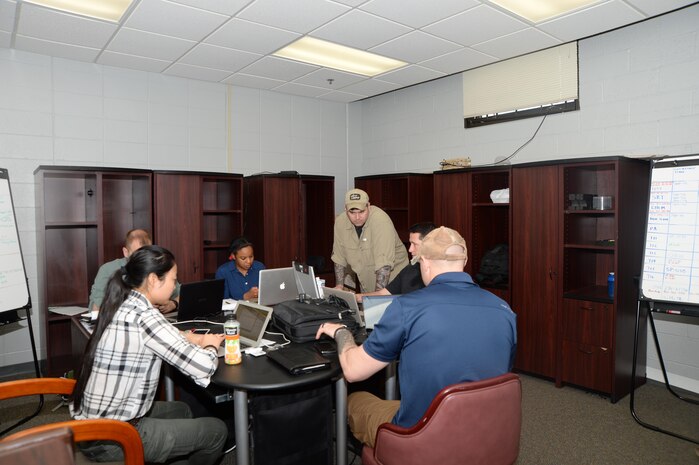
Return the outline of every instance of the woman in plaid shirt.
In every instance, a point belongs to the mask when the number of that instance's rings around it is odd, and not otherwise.
[[[163,463],[176,459],[182,463],[201,464],[214,464],[220,458],[227,435],[227,426],[218,418],[193,418],[188,405],[182,402],[154,402],[163,360],[194,380],[198,385],[206,387],[218,364],[217,349],[223,339],[223,335],[182,333],[165,319],[164,315],[154,306],[167,302],[175,286],[177,275],[177,266],[172,252],[157,246],[146,246],[133,253],[127,263],[110,278],[94,331],[88,343],[80,375],[73,394],[71,413],[75,419],[106,418],[127,421],[136,427],[142,439],[146,462]],[[89,458],[100,461],[124,460],[121,448],[116,444],[97,441],[85,444],[80,448]]]

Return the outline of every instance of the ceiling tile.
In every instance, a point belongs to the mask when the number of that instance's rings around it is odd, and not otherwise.
[[[405,86],[416,84],[416,83],[430,80],[444,76],[446,74],[416,65],[411,65],[385,74],[380,76],[381,80]]]
[[[101,50],[70,44],[64,44],[59,42],[47,41],[31,37],[22,36],[18,34],[15,38],[15,48],[21,50],[57,57],[66,58],[81,61],[94,61]]]
[[[332,101],[343,103],[348,103],[363,99],[369,95],[363,95],[338,91],[333,92],[327,93],[320,96],[323,100],[327,100]]]
[[[234,18],[219,29],[204,41],[207,43],[249,52],[262,54],[266,54],[274,52],[300,37],[299,34],[274,28],[251,22]]]
[[[602,30],[608,30],[625,24],[644,19],[642,15],[627,5],[616,0],[611,2],[604,3],[540,24],[537,28],[548,33],[561,40],[567,42],[592,35]]]
[[[395,90],[401,87],[401,85],[375,79],[369,79],[347,86],[340,89],[344,92],[347,92],[355,94],[359,94],[367,96],[370,95],[375,95]]]
[[[141,0],[124,25],[125,27],[185,39],[199,41],[209,34],[211,30],[223,24],[230,17],[162,0]]]
[[[263,89],[271,89],[285,83],[281,80],[271,79],[258,76],[247,75],[246,74],[237,73],[221,82],[233,85]]]
[[[626,0],[626,2],[637,8],[648,16],[652,16],[666,12],[695,3],[695,0]]]
[[[315,66],[274,57],[267,56],[242,70],[243,73],[258,76],[289,81],[296,79],[313,71],[320,67]]]
[[[257,0],[240,13],[238,17],[260,23],[304,34],[318,27],[349,10],[349,7],[325,0],[298,0],[290,1],[268,0]]]
[[[533,50],[539,50],[561,44],[560,40],[556,39],[545,33],[534,28],[528,28],[523,30],[478,44],[472,46],[472,48],[500,59],[506,59],[528,53]]]
[[[432,59],[421,62],[420,65],[446,74],[451,74],[495,62],[497,58],[485,54],[468,48],[464,48],[454,52]]]
[[[413,32],[378,46],[371,49],[372,52],[405,61],[409,63],[416,63],[433,57],[442,55],[456,50],[460,48],[457,44],[450,42],[420,31],[413,31]]]
[[[121,28],[108,46],[108,50],[116,52],[161,60],[174,60],[180,57],[193,46],[195,42],[133,29]]]
[[[0,47],[2,47],[9,48],[11,43],[11,33],[2,31],[0,31]]]
[[[365,50],[410,32],[411,28],[358,10],[354,10],[313,31],[312,36],[356,48]]]
[[[228,48],[201,43],[188,52],[185,56],[178,61],[180,63],[221,70],[226,70],[230,73],[235,72],[261,58],[262,55],[245,52]]]
[[[326,68],[321,68],[295,80],[294,82],[324,88],[326,92],[335,88],[340,88],[367,79],[363,76]],[[332,83],[328,83],[328,79],[333,79]]]
[[[198,80],[210,81],[215,82],[219,82],[232,74],[231,72],[185,64],[177,63],[171,66],[164,71],[164,74],[173,75]]]
[[[7,0],[0,0],[0,31],[12,32],[14,26],[16,6],[16,2]]]
[[[420,28],[439,20],[446,18],[478,5],[482,2],[475,0],[441,0],[437,1],[419,0],[372,0],[361,6],[361,10],[367,11],[402,24],[416,28]]]
[[[187,5],[217,13],[228,15],[232,16],[238,12],[244,7],[249,4],[253,0],[170,0],[170,1],[181,4]]]
[[[437,36],[468,46],[488,40],[526,28],[527,24],[486,5],[482,5],[427,27],[423,30]]]
[[[273,89],[274,91],[281,92],[286,94],[290,94],[308,97],[317,97],[324,94],[328,92],[328,88],[322,88],[295,83],[287,83]]]
[[[100,56],[96,63],[112,66],[152,72],[162,72],[170,63],[170,61],[166,61],[131,55],[108,51],[104,51]]]
[[[117,28],[116,24],[99,21],[64,13],[23,2],[16,33],[29,37],[69,44],[102,49]]]

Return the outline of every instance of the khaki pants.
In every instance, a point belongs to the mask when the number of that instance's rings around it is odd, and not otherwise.
[[[383,423],[390,423],[398,410],[400,405],[400,401],[394,400],[383,400],[367,392],[354,392],[348,398],[348,418],[350,428],[355,437],[363,443],[368,445],[374,448],[376,435],[379,426]]]

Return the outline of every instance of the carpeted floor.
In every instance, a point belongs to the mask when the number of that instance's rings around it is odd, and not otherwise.
[[[556,388],[551,382],[522,375],[523,397],[523,422],[520,453],[517,465],[699,465],[699,458],[696,454],[697,445],[643,428],[634,421],[630,415],[628,396],[614,405],[603,397],[570,387]],[[699,406],[683,402],[675,398],[660,383],[650,382],[636,391],[636,411],[644,421],[699,439]],[[0,429],[32,412],[36,405],[36,398],[0,401]],[[54,396],[49,396],[40,416],[22,427],[68,419],[67,407],[60,407],[54,412],[50,411],[61,402]],[[223,465],[235,465],[234,452],[224,458]],[[360,465],[360,458],[355,458],[352,465]],[[353,455],[349,455],[348,463],[352,463]]]

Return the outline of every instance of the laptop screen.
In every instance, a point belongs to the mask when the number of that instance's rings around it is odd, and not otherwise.
[[[240,338],[242,343],[247,346],[257,347],[262,339],[272,314],[272,308],[257,304],[245,301],[238,301],[236,313],[236,318],[240,325]]]
[[[397,295],[383,295],[379,296],[363,296],[363,306],[366,328],[373,329],[375,324],[381,319],[386,309]]]
[[[258,303],[267,306],[275,305],[281,302],[297,299],[298,293],[293,268],[287,267],[288,268],[267,269],[261,270],[259,276],[259,288]]]
[[[224,293],[224,279],[208,280],[182,284],[180,288],[180,298],[177,321],[185,321],[197,319],[204,319],[215,316],[221,313]]]
[[[313,267],[311,266],[306,266],[298,262],[292,262],[298,291],[299,294],[305,294],[307,298],[318,299],[319,297],[319,292],[316,284]]]

